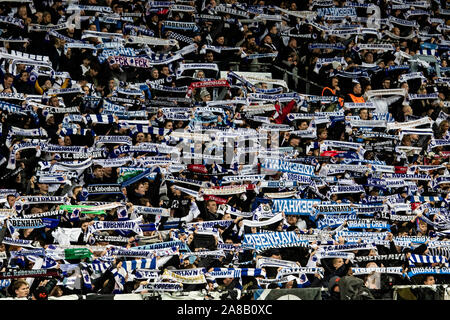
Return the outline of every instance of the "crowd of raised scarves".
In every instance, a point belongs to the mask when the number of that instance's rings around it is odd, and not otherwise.
[[[77,294],[102,294],[202,292],[206,300],[215,292],[226,292],[231,300],[242,296],[236,292],[260,289],[323,288],[323,299],[340,299],[338,281],[345,277],[360,278],[363,286],[378,292],[376,298],[392,298],[392,285],[449,283],[448,203],[449,171],[448,93],[449,9],[445,1],[188,1],[0,1],[0,53],[2,77],[0,97],[2,143],[0,164],[1,196],[0,293],[4,298],[39,299]],[[415,298],[439,299],[435,291],[419,291]]]

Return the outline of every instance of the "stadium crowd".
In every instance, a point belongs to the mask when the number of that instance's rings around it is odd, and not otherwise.
[[[449,3],[445,1],[365,0],[271,1],[267,0],[129,1],[104,0],[56,1],[0,1],[0,140],[0,297],[39,300],[76,294],[111,294],[202,291],[206,300],[213,291],[223,293],[222,299],[239,299],[242,292],[261,289],[322,288],[322,299],[391,299],[393,285],[427,285],[450,283],[449,148]],[[443,292],[437,286],[410,290],[414,299],[443,299]]]

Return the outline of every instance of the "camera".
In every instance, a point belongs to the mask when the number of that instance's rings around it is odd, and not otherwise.
[[[33,293],[33,294],[37,301],[38,300],[47,300],[49,295],[56,285],[58,281],[57,279],[50,279],[45,286],[38,286]]]

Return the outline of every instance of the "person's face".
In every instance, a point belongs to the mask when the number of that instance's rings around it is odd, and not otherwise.
[[[170,72],[169,73],[169,68],[165,66],[164,68],[163,66],[161,73],[167,76],[169,76]]]
[[[64,139],[64,143],[66,146],[70,146],[72,145],[70,136],[65,136]]]
[[[209,211],[214,214],[217,212],[217,205],[215,201],[210,201],[207,206],[208,211]]]
[[[272,38],[270,36],[266,36],[264,39],[264,42],[270,44],[272,44]]]
[[[13,82],[13,78],[11,77],[7,77],[6,79],[5,77],[4,84],[5,82],[5,87],[11,88],[10,87],[12,86]]]
[[[50,102],[52,106],[57,107],[59,107],[59,101],[57,97],[52,97]]]
[[[204,78],[205,76],[204,72],[203,71],[199,71],[197,74],[197,77],[200,78]]]
[[[47,15],[43,16],[43,20],[45,24],[46,22],[46,24],[51,22],[51,15],[49,14],[45,14]]]
[[[368,120],[368,110],[364,109],[360,111],[360,118],[363,120]]]
[[[300,139],[296,138],[292,138],[294,139],[291,139],[290,144],[290,146],[295,147],[299,146],[300,142]]]
[[[333,87],[337,87],[339,85],[339,81],[338,78],[333,78],[332,81],[332,85]]]
[[[103,174],[106,175],[111,175],[112,171],[113,168],[111,167],[107,167],[103,168]]]
[[[231,214],[227,213],[225,213],[222,218],[222,220],[231,220],[232,218],[231,219]]]
[[[383,83],[383,87],[387,89],[391,88],[390,87],[390,83],[391,85],[390,80],[384,80]]]
[[[277,259],[281,259],[281,254],[279,253],[275,253],[271,255],[270,258]]]
[[[370,53],[366,55],[365,58],[365,62],[368,63],[373,63],[373,55]]]
[[[205,102],[208,101],[211,101],[211,97],[210,94],[208,94],[206,95],[201,99]]]
[[[421,221],[419,221],[419,230],[422,234],[426,234],[427,230],[427,224],[425,222]]]
[[[27,11],[26,6],[20,6],[18,11],[18,15],[21,17],[25,17],[27,15]]]
[[[15,290],[15,293],[18,298],[20,298],[27,297],[29,294],[29,285],[27,284],[22,284],[19,288]]]
[[[167,124],[166,122],[165,129],[167,129],[172,130],[173,128],[173,123],[172,122],[168,122]]]
[[[142,195],[146,194],[145,193],[145,188],[144,184],[139,184],[137,188],[135,190],[136,193]]]
[[[435,280],[434,276],[427,276],[426,280],[424,282],[425,285],[433,285],[435,284]]]
[[[319,138],[325,140],[323,139],[327,139],[328,135],[328,134],[327,130],[325,130],[321,132],[319,136]]]
[[[152,77],[156,79],[159,77],[159,71],[156,69],[152,71]]]
[[[7,199],[9,206],[12,208],[14,204],[16,199],[15,196],[8,196]]]
[[[303,123],[302,121],[299,127],[300,130],[306,130],[308,128],[308,124],[305,120]]]
[[[217,43],[222,46],[224,45],[224,40],[225,40],[223,36],[221,36],[217,38]]]
[[[210,52],[206,54],[206,61],[211,62],[215,59],[214,58],[213,53]]]
[[[233,280],[233,278],[227,278],[223,279],[223,282],[225,286],[226,286],[230,285]]]
[[[42,22],[43,18],[43,13],[41,12],[36,12],[35,15],[37,23],[38,23]]]
[[[32,233],[33,229],[24,229],[24,233],[23,231],[25,237],[27,237]]]
[[[31,214],[33,214],[42,213],[43,211],[41,208],[37,207],[33,207],[31,210]]]
[[[405,116],[408,115],[412,115],[413,113],[413,112],[412,108],[408,105],[403,107],[403,112]]]
[[[28,80],[29,75],[28,72],[23,72],[20,78],[21,81],[25,82],[29,81]]]
[[[89,69],[89,74],[93,77],[97,76],[98,75],[98,71],[94,69]]]
[[[340,268],[344,263],[343,259],[342,258],[338,258],[334,260],[333,265],[336,269]]]
[[[139,142],[143,142],[145,138],[144,133],[138,133],[136,137],[136,141]]]
[[[354,93],[358,95],[361,94],[362,89],[360,84],[356,84],[358,85],[355,85],[354,89]]]
[[[287,217],[287,221],[289,225],[294,225],[296,224],[298,220],[296,216],[290,215],[288,216]]]
[[[294,38],[293,37],[289,43],[290,47],[295,49],[296,47],[297,49],[297,40]]]
[[[94,176],[97,178],[102,178],[103,176],[103,168],[96,168],[94,171]]]
[[[38,184],[38,186],[39,190],[43,192],[47,192],[48,190],[48,184]]]

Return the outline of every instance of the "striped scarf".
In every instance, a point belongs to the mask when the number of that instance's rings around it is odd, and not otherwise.
[[[425,255],[411,254],[411,255],[408,261],[411,267],[415,267],[415,263],[426,264],[431,264],[435,263],[444,264],[447,268],[448,266],[448,261],[447,257],[435,255],[437,256]]]

